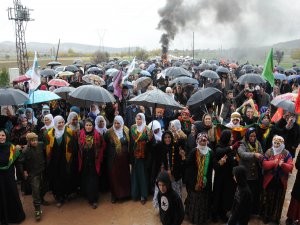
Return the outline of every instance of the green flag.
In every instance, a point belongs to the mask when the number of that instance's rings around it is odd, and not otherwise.
[[[270,83],[272,87],[274,86],[274,82],[273,67],[273,49],[272,47],[266,59],[263,72],[262,73],[262,77]]]

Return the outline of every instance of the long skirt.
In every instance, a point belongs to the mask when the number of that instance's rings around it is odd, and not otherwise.
[[[200,224],[204,224],[208,222],[210,220],[211,216],[211,191],[207,189],[206,189],[202,191],[190,191],[185,202],[185,213],[191,223],[199,225]]]
[[[296,199],[292,197],[290,203],[288,210],[287,217],[288,218],[292,220],[293,221],[298,221],[296,220],[300,221],[300,201],[299,201]]]
[[[142,200],[146,200],[148,195],[148,191],[147,176],[145,166],[145,160],[143,159],[137,159],[135,158],[133,167],[132,168],[132,173],[131,178],[132,188],[131,193],[133,201],[134,200],[138,200],[140,197],[141,199]]]
[[[262,197],[261,216],[263,217],[264,221],[270,221],[278,223],[280,220],[286,191],[284,188],[280,179],[277,180],[273,178],[271,182],[269,183],[267,187],[263,192]]]
[[[247,181],[250,189],[252,193],[253,199],[252,210],[252,214],[256,215],[259,214],[260,210],[261,200],[262,184],[260,179],[256,179],[258,180],[249,180]]]

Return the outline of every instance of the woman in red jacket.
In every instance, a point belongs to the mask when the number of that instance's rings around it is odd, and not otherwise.
[[[279,224],[285,196],[287,185],[288,178],[293,169],[293,160],[291,154],[285,149],[284,140],[281,136],[275,135],[272,141],[272,147],[266,151],[263,162],[264,176],[263,186],[264,190],[263,190],[261,214],[263,218],[264,223],[273,222]]]

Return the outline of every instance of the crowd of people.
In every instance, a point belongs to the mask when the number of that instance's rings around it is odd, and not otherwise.
[[[42,207],[50,204],[44,197],[47,192],[52,192],[57,207],[62,207],[67,201],[79,196],[84,197],[94,210],[98,207],[98,199],[100,191],[111,192],[111,203],[129,200],[139,201],[143,206],[153,195],[153,207],[158,209],[162,224],[169,225],[181,224],[184,218],[194,224],[202,224],[219,221],[232,225],[247,224],[252,215],[259,215],[265,224],[271,222],[279,224],[286,193],[289,176],[295,165],[296,169],[300,169],[300,157],[296,150],[300,141],[300,130],[295,112],[284,111],[281,118],[273,119],[277,109],[269,103],[278,95],[300,91],[297,80],[287,81],[276,80],[276,85],[272,89],[268,83],[259,85],[251,84],[241,85],[235,81],[242,73],[242,66],[230,69],[229,73],[219,73],[220,79],[208,79],[200,76],[204,70],[194,62],[189,62],[187,69],[191,71],[199,85],[194,85],[178,83],[169,87],[169,78],[161,75],[163,65],[158,62],[149,62],[152,83],[140,90],[135,86],[121,85],[122,93],[116,103],[92,104],[86,109],[75,106],[64,100],[60,100],[31,105],[33,107],[1,106],[0,129],[0,224],[21,223],[26,218],[18,192],[18,184],[23,194],[32,194],[35,218],[40,221],[42,214]],[[173,110],[169,108],[151,108],[130,104],[129,100],[135,96],[158,87],[183,106],[183,110]],[[199,87],[216,87],[223,93],[213,101],[199,107],[185,107],[189,98]],[[300,201],[299,190],[300,178],[298,173],[295,182],[287,215],[287,225],[300,221]],[[70,82],[81,84],[84,70],[79,69]],[[45,90],[54,89],[47,84],[49,78],[43,78],[39,89]],[[104,71],[99,74],[106,83],[104,87],[111,91],[109,87],[110,79]],[[128,77],[133,83],[141,74]],[[183,191],[185,187],[187,195],[184,200]],[[146,68],[146,63],[141,63],[140,67]],[[120,69],[126,71],[127,67],[123,65]]]

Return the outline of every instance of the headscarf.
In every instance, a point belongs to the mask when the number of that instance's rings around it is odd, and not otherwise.
[[[44,127],[47,131],[48,130],[53,127],[54,127],[54,120],[52,114],[48,114],[44,116],[44,119],[47,118],[50,120],[51,120],[50,126],[49,124],[48,127],[45,123]]]
[[[183,114],[187,114],[188,117],[190,117],[190,111],[186,108],[184,108],[181,113],[181,117]]]
[[[27,117],[29,123],[33,124],[34,125],[38,124],[37,123],[37,118],[35,116],[34,112],[32,108],[26,108],[25,113],[26,116],[26,112],[31,112],[32,114],[30,118]]]
[[[14,108],[10,105],[6,105],[8,106],[1,106],[1,115],[6,116],[7,116],[7,109],[10,111],[11,115],[15,115],[15,113]]]
[[[207,146],[208,142],[208,136],[206,132],[201,132],[203,133],[199,133],[197,136],[196,142],[197,144],[197,148],[200,152],[202,155],[206,155],[209,149]],[[206,139],[207,141],[205,146],[201,146],[199,143],[199,141],[202,139]]]
[[[285,149],[284,138],[278,135],[275,135],[272,140],[272,144],[273,144],[272,148],[274,152],[274,155],[278,155],[279,154]],[[277,148],[274,147],[274,142],[279,142],[281,145]]]
[[[247,172],[246,168],[243,166],[237,166],[233,168],[233,175],[234,175],[238,186],[247,186],[247,175],[246,177]]]
[[[261,128],[266,129],[269,127],[270,127],[271,121],[271,119],[269,115],[264,113],[262,113],[259,118],[258,123],[258,124]],[[263,119],[266,117],[268,117],[269,121],[269,123],[267,124],[263,123]]]
[[[95,120],[95,128],[102,136],[105,132],[106,134],[107,129],[106,125],[106,121],[104,117],[102,116],[97,116]],[[104,127],[102,128],[100,128],[98,124],[99,124],[100,121],[104,121]]]
[[[76,112],[79,116],[80,112],[80,108],[77,107],[77,106],[73,106],[69,109],[73,112]]]
[[[161,125],[157,120],[153,120],[153,121],[149,123],[148,128],[151,129],[152,129],[154,136],[156,141],[160,141],[162,140],[162,136]],[[155,129],[159,129],[159,132],[157,134],[153,132],[155,131],[153,130],[157,130]]]
[[[75,127],[72,123],[72,120],[75,119],[73,118],[77,116],[78,119],[78,114],[75,112],[70,112],[67,119],[68,127],[73,131],[78,130],[76,129],[80,129],[79,121]]]
[[[137,128],[138,132],[143,132],[144,129],[146,125],[145,115],[143,113],[139,113],[135,116],[138,117],[138,116],[141,117],[142,121],[142,123],[139,127],[137,124]]]
[[[115,120],[119,122],[121,126],[119,129],[116,129],[114,125],[112,127],[115,133],[120,140],[123,136],[123,131],[124,121],[122,117],[118,115],[119,116],[115,116],[114,120],[115,122]]]
[[[62,130],[60,130],[58,129],[58,125],[59,121],[63,120],[65,123],[65,121],[62,116],[59,115],[54,117],[54,122],[55,138],[58,139],[62,137],[64,133],[65,129],[65,124]]]
[[[213,119],[211,115],[207,113],[205,113],[202,117],[202,123],[205,128],[211,128],[213,124],[213,120],[212,122]],[[209,126],[208,127],[205,123],[205,119],[208,115],[211,119],[211,125]]]
[[[180,131],[181,129],[181,124],[179,120],[177,119],[172,121],[171,120],[171,124],[176,128],[176,131]]]
[[[94,104],[92,104],[92,105],[90,108],[90,112],[94,114],[96,117],[100,112],[98,105]],[[92,106],[96,106],[94,107],[97,108],[93,111],[91,110]]]
[[[256,132],[256,129],[252,127],[250,127],[247,131],[245,135],[245,139],[248,143],[249,142],[249,138],[252,133]]]
[[[164,145],[168,146],[165,144],[164,138],[166,134],[169,134],[171,137],[171,141],[170,145],[173,145],[174,143],[174,137],[171,131],[167,130],[162,134],[162,141],[163,145]]]
[[[230,143],[231,135],[231,131],[229,130],[223,130],[220,137],[219,142],[220,145],[223,146],[228,146]]]
[[[234,128],[242,126],[240,125],[241,117],[240,113],[236,112],[234,112],[231,114],[231,118],[230,122],[226,125],[226,127],[230,128]],[[236,124],[233,123],[233,120],[236,119],[238,120],[238,123]]]

